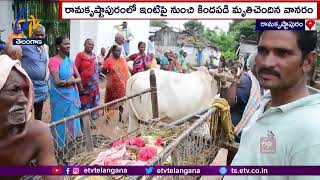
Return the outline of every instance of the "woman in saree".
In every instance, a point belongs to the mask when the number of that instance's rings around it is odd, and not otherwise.
[[[81,77],[81,82],[83,87],[82,89],[79,87],[81,106],[81,110],[84,110],[93,108],[99,105],[100,98],[99,87],[99,65],[97,57],[93,51],[94,45],[94,43],[92,39],[86,39],[84,45],[84,51],[78,53],[75,60],[75,64],[79,73]],[[91,115],[92,120],[96,120],[98,117],[98,113],[94,111]]]
[[[126,85],[128,80],[130,76],[129,71],[126,60],[125,59],[121,54],[121,47],[117,45],[113,45],[110,50],[108,54],[102,69],[102,73],[106,74],[106,84],[105,99],[105,103],[121,98],[125,96]],[[121,106],[120,107],[120,112],[123,110]],[[111,114],[110,113],[108,119],[110,119]]]
[[[68,56],[70,49],[70,42],[68,38],[62,37],[58,37],[55,43],[57,50],[57,55],[50,58],[49,64],[50,76],[50,95],[51,113],[51,117],[52,123],[62,119],[79,113],[80,109],[80,102],[79,93],[76,84],[81,87],[81,79],[77,69],[74,64]],[[78,117],[77,119],[71,120],[66,123],[62,123],[57,125],[52,131],[55,138],[58,144],[59,148],[63,148],[67,143],[70,137],[74,138],[81,135],[80,119]]]
[[[138,46],[139,53],[133,54],[132,55],[128,57],[128,61],[133,60],[133,66],[132,75],[133,75],[139,72],[142,72],[151,68],[152,58],[149,56],[145,54],[145,52],[146,44],[144,42],[140,42],[139,41]]]

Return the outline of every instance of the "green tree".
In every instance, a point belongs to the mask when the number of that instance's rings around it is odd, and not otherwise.
[[[255,40],[257,39],[257,33],[255,29],[256,23],[254,20],[233,20],[229,25],[229,32],[233,32],[235,36],[234,39],[237,42],[239,42],[241,35],[245,37],[250,39]]]
[[[150,22],[150,26],[160,27],[164,27],[168,25],[168,22],[163,20],[151,20]]]
[[[228,59],[233,59],[236,57],[235,48],[236,43],[234,39],[235,38],[235,34],[233,32],[215,31],[207,31],[204,33],[204,37],[210,42],[218,46],[224,57]]]
[[[195,20],[191,20],[184,23],[184,25],[185,30],[186,30],[192,33],[193,32],[198,33],[199,35],[203,33],[204,31],[204,25],[199,21]]]

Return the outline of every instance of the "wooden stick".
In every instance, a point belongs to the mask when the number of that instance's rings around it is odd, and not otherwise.
[[[208,111],[210,109],[208,108],[205,109],[186,116],[179,119],[175,121],[168,124],[163,125],[163,127],[170,128],[172,128],[182,124],[186,122],[194,119],[198,119],[200,117],[196,117],[197,115],[201,115]]]
[[[107,107],[110,106],[120,103],[124,102],[135,97],[140,96],[146,93],[156,91],[158,90],[155,88],[149,88],[139,93],[126,97],[126,96],[110,102],[106,103],[103,105],[98,106],[91,109],[86,110],[79,113],[79,114],[67,117],[61,120],[50,123],[49,126],[50,128],[66,122],[74,119],[82,117],[92,112],[96,112],[97,111],[102,110]]]
[[[223,142],[221,145],[222,148],[228,149],[228,151],[236,151],[234,152],[238,151],[239,145],[239,143],[233,142],[231,143],[227,142]]]
[[[85,146],[87,151],[89,152],[93,150],[93,146],[94,146],[93,144],[90,125],[90,120],[89,116],[91,116],[91,113],[87,115],[81,118],[81,119],[83,123],[84,129],[85,141],[86,145]]]
[[[151,98],[152,108],[153,118],[155,119],[159,117],[158,100],[157,95],[157,91],[153,91],[155,92],[151,92]],[[156,76],[153,69],[151,69],[150,72],[150,88],[152,89],[156,89],[157,87]]]

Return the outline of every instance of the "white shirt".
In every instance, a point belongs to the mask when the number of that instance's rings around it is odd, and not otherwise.
[[[103,56],[101,53],[98,57],[98,62],[102,64],[104,63],[104,58],[105,60],[106,55]]]
[[[148,49],[147,51],[148,55],[149,53],[153,53],[155,56],[155,44],[154,40],[153,42],[149,40],[148,43]]]
[[[269,93],[266,93],[259,108],[251,119],[249,124],[243,129],[239,149],[231,165],[234,166],[243,166],[247,165],[252,166],[278,166],[311,165],[320,165],[320,133],[319,129],[320,125],[320,95],[318,94],[308,96],[290,103],[275,107],[271,107],[266,110],[264,110],[271,97]],[[314,176],[237,176],[236,180],[318,180],[320,177]],[[235,176],[225,176],[223,180],[233,180]]]

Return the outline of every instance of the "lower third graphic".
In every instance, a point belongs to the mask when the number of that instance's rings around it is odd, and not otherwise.
[[[150,168],[145,168],[146,174],[151,174],[153,170],[153,167],[148,167]]]

